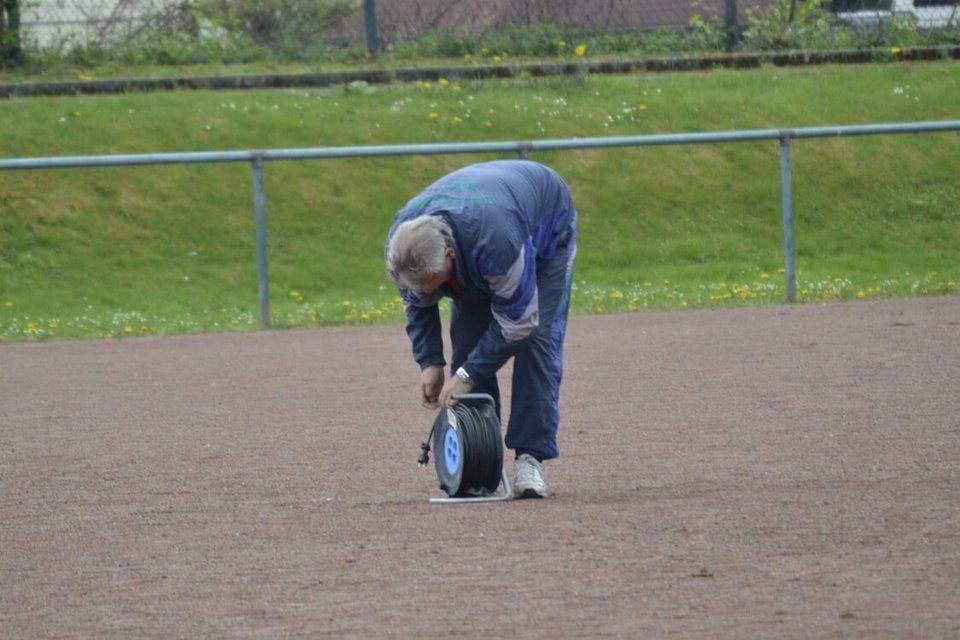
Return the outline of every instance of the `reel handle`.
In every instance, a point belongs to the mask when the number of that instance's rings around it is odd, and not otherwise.
[[[458,401],[465,401],[465,404],[472,405],[487,403],[492,407],[495,407],[495,402],[492,396],[486,393],[465,393],[463,394],[454,394],[450,397]]]

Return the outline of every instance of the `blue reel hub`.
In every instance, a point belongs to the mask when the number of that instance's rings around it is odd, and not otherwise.
[[[452,427],[448,427],[445,434],[443,451],[447,472],[453,474],[457,473],[460,467],[461,462],[460,451],[460,440],[456,428]]]

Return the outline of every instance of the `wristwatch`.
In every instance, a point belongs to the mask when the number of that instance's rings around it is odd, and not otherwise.
[[[469,384],[473,384],[472,379],[468,372],[462,367],[460,367],[456,370],[456,374],[460,379],[460,380]]]

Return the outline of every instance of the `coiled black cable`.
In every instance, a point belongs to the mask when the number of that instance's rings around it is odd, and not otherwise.
[[[480,410],[460,404],[453,408],[461,429],[464,450],[463,469],[460,492],[473,493],[490,493],[496,490],[500,480],[498,465],[498,447],[495,438],[499,438],[499,432],[495,433]]]

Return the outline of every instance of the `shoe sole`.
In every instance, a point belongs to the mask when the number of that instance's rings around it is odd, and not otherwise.
[[[527,488],[517,494],[516,499],[541,499],[546,497],[550,494],[546,493],[541,493],[536,490],[537,489]]]

